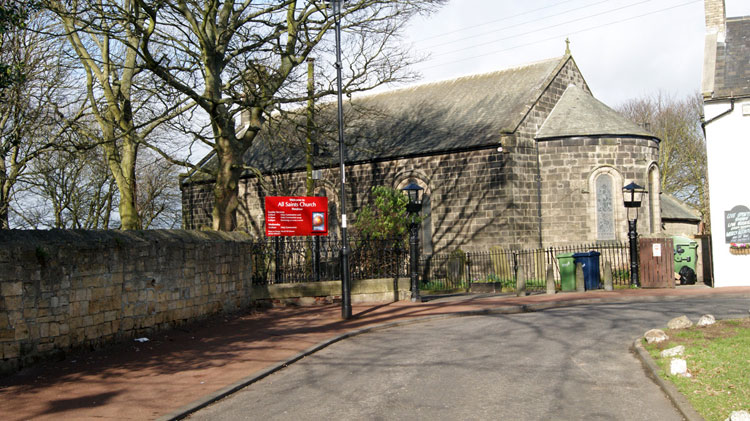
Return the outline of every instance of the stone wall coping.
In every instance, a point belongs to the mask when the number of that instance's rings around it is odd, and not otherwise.
[[[323,281],[321,282],[289,283],[262,285],[253,285],[252,290],[252,298],[256,300],[259,299],[275,299],[328,296],[336,296],[341,294],[341,281]],[[352,280],[351,295],[390,293],[394,293],[394,283],[396,283],[398,291],[409,291],[410,286],[408,278],[401,277],[394,280],[393,278],[385,278],[361,280]]]
[[[156,243],[179,243],[244,242],[252,242],[255,237],[243,232],[232,232],[167,229],[122,231],[116,230],[71,230],[54,229],[50,230],[3,230],[0,234],[0,245],[9,246],[31,246],[64,244],[91,245],[113,243],[126,245],[131,244]]]

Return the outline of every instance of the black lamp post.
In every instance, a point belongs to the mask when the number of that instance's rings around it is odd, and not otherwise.
[[[340,23],[342,3],[347,0],[330,0],[325,3],[332,5],[335,24],[336,52],[337,86],[338,104],[338,132],[340,163],[340,176],[341,184],[340,188],[341,226],[341,235],[342,245],[340,253],[340,257],[342,277],[342,319],[350,319],[352,315],[350,285],[349,260],[350,251],[348,246],[347,231],[346,198],[345,151],[344,136],[344,121],[342,101],[342,77],[341,46],[341,28]]]
[[[418,252],[419,244],[418,233],[419,225],[417,222],[416,217],[421,210],[422,204],[422,194],[423,188],[418,185],[413,180],[401,190],[408,196],[407,213],[408,211],[410,219],[410,227],[409,225],[410,235],[409,241],[410,247],[410,270],[411,292],[411,301],[416,302],[420,300],[419,294],[418,275]]]
[[[639,278],[639,257],[637,251],[637,224],[638,210],[641,206],[641,201],[642,195],[646,192],[643,187],[632,182],[623,188],[623,199],[627,214],[629,231],[628,231],[630,254],[630,263],[631,267],[630,274],[630,282],[631,286],[640,287]],[[635,209],[635,214],[633,218],[630,217],[630,209]]]

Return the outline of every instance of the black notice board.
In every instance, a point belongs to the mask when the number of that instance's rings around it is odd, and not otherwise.
[[[734,207],[729,211],[725,211],[725,243],[750,243],[750,210],[747,206],[739,205]]]

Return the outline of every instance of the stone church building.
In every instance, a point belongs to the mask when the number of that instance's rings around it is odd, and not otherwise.
[[[572,55],[565,56],[498,71],[386,92],[348,101],[346,106],[347,178],[347,209],[351,222],[358,208],[369,201],[371,186],[384,185],[401,188],[413,179],[425,189],[421,237],[425,253],[449,252],[457,248],[467,251],[486,250],[490,247],[525,248],[627,240],[627,223],[621,188],[633,181],[648,188],[639,215],[638,234],[661,232],[659,193],[658,139],[594,98]],[[266,134],[245,155],[245,163],[262,171],[262,179],[248,171],[240,185],[241,208],[236,218],[238,226],[263,236],[263,197],[267,195],[305,195],[305,154],[299,142]],[[335,130],[328,139],[319,141],[313,163],[323,176],[316,183],[316,194],[329,197],[330,231],[336,234],[339,175]],[[212,181],[189,175],[182,180],[184,228],[195,229],[211,225]],[[206,158],[203,165],[215,165],[215,159]]]

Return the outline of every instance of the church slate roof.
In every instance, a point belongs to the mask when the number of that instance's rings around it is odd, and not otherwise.
[[[683,202],[668,194],[664,193],[660,194],[661,214],[662,220],[673,221],[683,221],[700,222],[701,218],[699,212]]]
[[[490,73],[470,76],[403,89],[365,97],[358,101],[364,106],[384,110],[387,116],[378,116],[376,130],[363,134],[370,141],[382,141],[382,137],[391,138],[391,144],[409,154],[423,152],[423,145],[434,151],[440,151],[496,144],[501,134],[513,133],[565,60],[558,58]]]
[[[655,136],[596,99],[586,91],[574,85],[570,85],[566,90],[548,117],[542,125],[536,135],[536,139],[543,140],[565,137],[588,136],[626,136],[655,137]]]
[[[358,163],[497,146],[503,134],[512,134],[556,75],[572,57],[565,56],[489,73],[469,76],[390,91],[357,98],[345,104],[346,123],[347,163]],[[283,142],[276,136],[263,132],[243,157],[245,163],[264,172],[302,170],[305,160],[304,149],[300,146],[303,133],[299,130]],[[339,161],[335,123],[336,102],[321,107],[315,118],[321,126],[320,155],[315,157],[315,167],[335,166]],[[216,166],[216,157],[205,157],[203,166]],[[192,176],[193,181],[206,177]]]
[[[734,97],[750,97],[750,17],[727,18],[726,23],[726,37],[724,43],[717,43],[713,99],[718,99]]]

